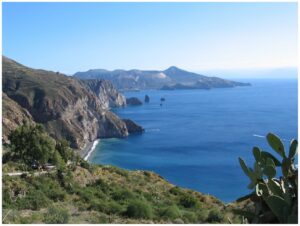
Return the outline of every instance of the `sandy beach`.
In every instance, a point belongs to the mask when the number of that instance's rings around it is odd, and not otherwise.
[[[91,153],[93,152],[97,145],[100,141],[100,139],[98,139],[94,141],[87,144],[85,148],[83,150],[81,157],[85,160],[87,161]]]

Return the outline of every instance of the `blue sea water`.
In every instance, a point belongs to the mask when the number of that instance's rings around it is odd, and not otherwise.
[[[102,164],[109,164],[128,169],[143,169],[153,171],[161,175],[170,182],[177,185],[213,195],[226,202],[232,201],[250,192],[247,188],[249,181],[240,168],[238,161],[240,155],[251,166],[253,162],[252,151],[252,146],[259,146],[266,150],[270,149],[264,136],[269,132],[277,133],[288,146],[290,139],[298,137],[297,100],[297,80],[258,80],[251,80],[252,86],[246,87],[224,88],[208,90],[189,90],[167,91],[150,90],[138,92],[125,92],[126,97],[137,97],[143,100],[146,93],[150,96],[150,103],[138,106],[114,109],[114,112],[122,118],[128,118],[133,120],[144,127],[146,131],[143,135],[132,135],[124,139],[102,139],[90,157],[89,161]],[[166,101],[160,106],[160,97],[165,97]]]

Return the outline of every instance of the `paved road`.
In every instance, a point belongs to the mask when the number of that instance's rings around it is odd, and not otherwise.
[[[24,171],[20,172],[16,172],[4,173],[4,175],[13,176],[21,176],[23,174],[29,174],[31,173],[27,171]],[[33,174],[34,176],[38,176],[40,175],[49,173],[54,171],[54,168],[53,170],[47,171],[34,172]]]

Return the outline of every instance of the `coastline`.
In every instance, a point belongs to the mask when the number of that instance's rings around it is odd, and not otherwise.
[[[92,142],[89,142],[83,150],[83,154],[80,156],[86,161],[87,161],[89,157],[96,147],[97,145],[100,141],[100,139],[97,139]]]

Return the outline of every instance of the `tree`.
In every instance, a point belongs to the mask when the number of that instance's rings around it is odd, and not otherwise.
[[[9,136],[11,152],[15,154],[18,159],[29,165],[35,162],[40,165],[47,163],[53,154],[55,150],[55,141],[46,133],[41,125],[33,125],[25,124],[12,131]]]
[[[273,155],[271,153],[264,151],[257,147],[253,147],[253,153],[255,160],[254,167],[251,168],[246,165],[243,159],[239,158],[240,164],[244,172],[249,178],[251,182],[247,187],[254,190],[251,194],[243,198],[244,199],[250,198],[253,202],[256,210],[252,212],[241,210],[237,210],[237,212],[245,216],[250,223],[298,223],[298,170],[294,164],[298,149],[298,141],[294,139],[290,142],[289,153],[286,153],[282,142],[276,135],[269,133],[267,136],[267,140],[272,149],[281,157],[280,161]],[[279,178],[276,178],[277,170],[279,167],[281,170],[281,174]]]
[[[56,143],[56,149],[59,153],[64,161],[65,161],[66,164],[68,160],[73,160],[74,155],[73,150],[69,147],[70,145],[68,141],[64,139],[61,140]]]

